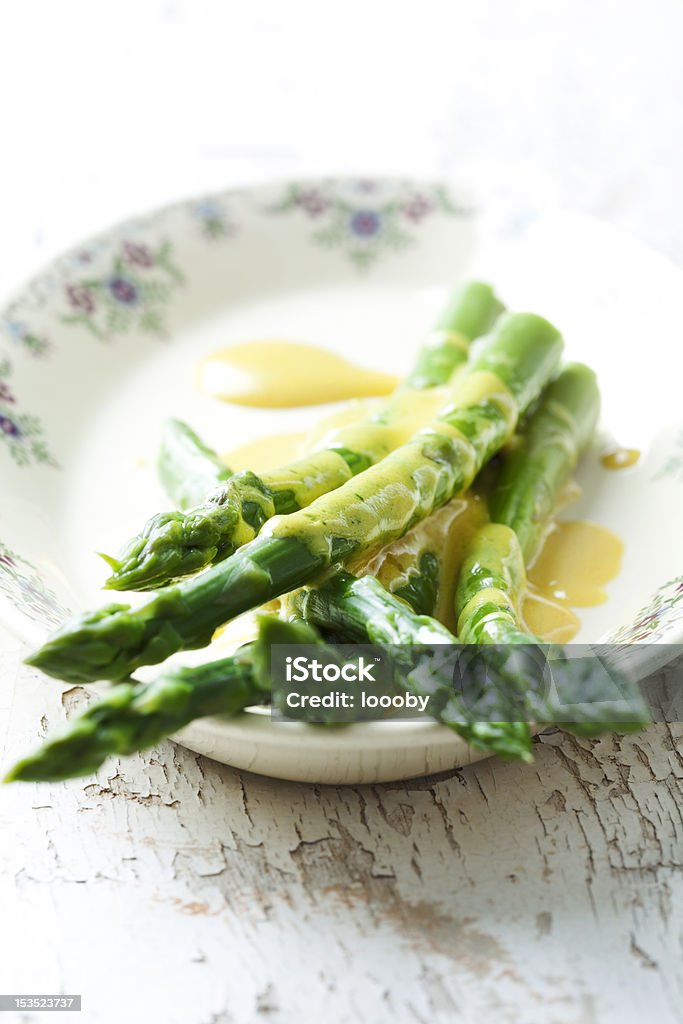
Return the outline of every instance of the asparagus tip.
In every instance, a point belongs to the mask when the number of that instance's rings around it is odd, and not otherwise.
[[[128,567],[124,562],[102,553],[98,553],[113,571],[111,575],[105,579],[102,585],[102,589],[107,590],[125,591],[138,589],[142,590],[146,589],[144,575],[141,571],[136,572]],[[153,586],[156,581],[152,581],[148,586]]]
[[[120,569],[121,565],[120,560],[103,552],[95,552],[95,554],[103,560],[110,568],[116,572]]]
[[[12,766],[0,781],[3,785],[10,784],[17,781],[31,781],[30,778],[25,777],[24,772],[27,765],[30,764],[30,759],[22,759]]]

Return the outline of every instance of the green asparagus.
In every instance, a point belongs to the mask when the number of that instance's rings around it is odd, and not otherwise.
[[[497,318],[504,311],[504,307],[488,284],[472,282],[456,290],[437,322],[433,331],[418,354],[414,368],[408,375],[403,386],[412,389],[429,388],[447,383],[456,367],[467,358],[470,342],[490,329]]]
[[[590,652],[574,657],[559,647],[546,645],[523,630],[517,609],[520,596],[526,581],[522,551],[516,534],[509,526],[491,523],[479,530],[461,567],[456,596],[459,638],[463,644],[492,645],[496,650],[485,662],[490,676],[506,677],[503,685],[517,686],[516,698],[521,714],[538,723],[558,723],[579,735],[590,736],[613,730],[625,732],[641,728],[649,719],[649,712],[638,687],[621,673]],[[521,656],[518,647],[525,649]]]
[[[79,683],[105,678],[122,680],[142,665],[160,662],[177,650],[206,646],[216,628],[240,613],[306,584],[330,566],[387,544],[470,485],[481,468],[511,437],[519,415],[535,400],[555,368],[563,345],[559,333],[548,322],[532,314],[515,314],[502,319],[489,342],[452,389],[452,401],[431,426],[415,434],[411,440],[354,480],[318,499],[307,509],[273,519],[261,536],[197,577],[161,591],[136,608],[117,603],[86,614],[64,626],[27,662],[58,678]]]
[[[124,683],[114,686],[104,698],[91,705],[68,724],[63,732],[17,763],[7,775],[5,781],[55,781],[94,773],[107,757],[129,755],[153,745],[195,719],[206,715],[232,714],[251,704],[262,702],[264,695],[255,685],[250,663],[246,656],[237,656],[194,668],[170,668],[151,684]]]
[[[569,365],[543,393],[515,448],[506,455],[497,481],[489,497],[489,511],[493,522],[479,529],[461,566],[456,594],[459,637],[464,644],[497,645],[500,650],[500,663],[515,656],[509,645],[525,645],[529,653],[542,642],[522,629],[518,605],[526,584],[525,563],[534,557],[553,513],[561,489],[593,433],[599,410],[599,392],[594,373],[582,364]],[[566,723],[571,730],[588,736],[610,728],[638,728],[647,718],[647,710],[638,690],[616,672],[609,673],[598,657],[568,657],[561,648],[546,645],[544,649],[554,684],[548,693],[536,691],[528,678],[524,699],[530,715],[540,722],[563,721],[572,713],[575,721]]]
[[[600,397],[595,374],[583,364],[571,364],[545,389],[514,447],[503,457],[501,470],[488,498],[489,515],[493,522],[481,528],[474,537],[460,570],[456,599],[459,636],[464,643],[510,643],[520,641],[516,601],[526,585],[525,562],[532,558],[556,506],[560,490],[592,435],[599,411]]]
[[[271,682],[268,670],[270,645],[274,640],[268,623],[274,616],[262,615],[256,641],[243,647],[233,656],[192,667],[168,667],[150,684],[131,682],[113,686],[108,694],[71,720],[61,734],[43,744],[37,751],[18,762],[7,775],[5,781],[55,781],[93,773],[110,756],[125,756],[154,745],[197,718],[213,715],[234,715],[247,706],[266,703],[270,698]],[[304,622],[277,622],[278,643],[308,644],[318,641],[315,632]]]
[[[171,417],[164,423],[161,446],[157,462],[158,476],[168,495],[179,509],[188,509],[202,501],[210,492],[232,476],[231,470],[223,463],[218,455],[201,440],[187,423]]]
[[[485,718],[481,715],[481,707],[469,708],[454,684],[453,675],[458,659],[458,638],[435,619],[417,613],[404,601],[391,594],[372,576],[356,577],[340,571],[319,587],[304,588],[287,599],[305,619],[350,641],[372,643],[385,648],[394,668],[396,684],[416,695],[429,697],[428,713],[439,722],[453,729],[473,746],[512,759],[531,760],[531,733],[526,719],[518,713],[510,698],[511,688],[506,680],[494,690],[490,689]]]
[[[194,573],[206,566],[224,559],[256,536],[265,522],[273,516],[298,511],[381,460],[404,440],[401,428],[401,412],[410,396],[399,394],[363,423],[350,425],[337,431],[332,441],[323,441],[324,447],[291,464],[260,475],[245,471],[235,474],[199,506],[185,513],[175,511],[158,514],[148,521],[142,532],[131,540],[117,558],[105,557],[114,571],[105,587],[118,590],[149,590]],[[439,322],[440,329],[425,346],[408,381],[413,390],[446,383],[456,367],[466,361],[469,341],[488,331],[503,307],[489,286],[476,282],[459,289]]]
[[[489,511],[492,521],[510,526],[516,533],[521,546],[525,563],[529,563],[536,551],[556,506],[561,488],[575,467],[581,453],[593,435],[600,407],[600,397],[595,373],[583,364],[569,364],[544,392],[535,411],[524,426],[519,442],[504,458],[501,471],[489,497]]]

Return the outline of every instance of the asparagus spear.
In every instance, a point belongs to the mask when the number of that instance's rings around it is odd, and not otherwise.
[[[369,642],[385,648],[395,670],[395,681],[403,688],[416,695],[429,697],[429,714],[442,724],[451,728],[474,746],[511,759],[532,760],[530,731],[526,720],[519,713],[510,696],[517,697],[506,678],[497,688],[488,687],[486,715],[482,715],[480,706],[469,707],[454,685],[453,675],[458,659],[458,639],[437,620],[417,613],[406,602],[391,594],[372,576],[357,578],[340,570],[321,586],[300,590],[287,600],[306,620],[355,642]]]
[[[472,282],[461,287],[454,292],[449,303],[438,320],[433,331],[419,352],[414,367],[405,380],[404,387],[414,389],[429,388],[447,383],[455,369],[467,359],[470,342],[490,329],[499,315],[504,311],[504,306],[497,298],[490,285],[479,282]]]
[[[204,443],[186,422],[171,417],[164,423],[161,445],[157,462],[157,469],[160,480],[170,498],[179,509],[187,509],[201,502],[208,493],[232,476],[232,472],[221,460],[217,453]]]
[[[494,524],[483,527],[475,536],[460,571],[456,600],[459,617],[458,631],[464,643],[519,643],[519,626],[515,601],[526,585],[525,562],[532,558],[554,511],[560,491],[593,433],[599,412],[600,396],[595,373],[583,364],[569,364],[543,392],[516,445],[504,456],[500,473],[488,499],[489,513]]]
[[[262,702],[264,695],[255,685],[250,663],[244,655],[197,667],[167,669],[151,684],[125,683],[114,686],[104,698],[93,704],[67,724],[63,732],[17,763],[6,776],[5,781],[57,781],[95,772],[107,757],[129,755],[153,745],[195,719],[206,715],[233,714],[250,704]]]
[[[452,390],[453,401],[431,425],[357,479],[318,499],[308,509],[273,519],[261,536],[200,576],[161,591],[136,608],[118,603],[86,614],[61,628],[28,662],[61,679],[76,682],[125,678],[141,665],[159,662],[178,650],[207,645],[216,627],[237,615],[304,584],[334,564],[386,544],[469,486],[486,461],[510,439],[519,415],[535,400],[556,365],[563,344],[557,331],[546,321],[530,313],[504,317],[488,344]]]
[[[592,736],[607,731],[630,731],[641,728],[650,719],[647,707],[637,686],[616,670],[607,666],[597,655],[570,657],[560,648],[546,645],[523,630],[516,608],[525,583],[525,573],[522,552],[516,533],[507,525],[491,523],[479,530],[462,565],[456,595],[459,637],[464,644],[492,645],[495,652],[486,661],[490,674],[502,674],[517,687],[516,700],[526,717],[539,723],[559,723],[577,735]],[[525,649],[520,656],[518,644]]]
[[[531,659],[539,649],[549,657],[554,688],[535,690],[530,677],[523,698],[530,715],[540,722],[563,721],[570,703],[576,720],[566,726],[579,734],[590,735],[612,728],[638,728],[648,718],[646,707],[637,689],[615,672],[609,673],[598,657],[568,658],[560,648],[543,646],[539,639],[523,631],[518,611],[519,599],[526,585],[525,562],[533,558],[553,512],[561,488],[592,435],[599,411],[599,392],[594,373],[582,364],[571,364],[546,388],[516,447],[504,459],[499,478],[489,498],[489,512],[494,522],[482,527],[474,537],[461,567],[456,594],[459,638],[466,644],[498,645],[500,665],[518,657],[509,645],[524,645]],[[539,677],[531,665],[531,676]]]
[[[555,508],[560,490],[592,435],[599,411],[600,397],[595,373],[583,364],[569,364],[543,392],[516,445],[504,456],[501,471],[488,499],[489,513],[493,523],[481,528],[473,539],[460,571],[456,599],[456,609],[459,615],[458,631],[464,643],[519,643],[519,624],[515,602],[526,584],[525,562],[532,558]]]
[[[600,407],[600,397],[595,373],[584,364],[569,364],[544,392],[536,409],[523,428],[519,443],[504,458],[501,471],[489,498],[489,511],[492,521],[509,525],[517,535],[526,564],[532,559],[556,506],[560,490],[575,467],[579,457],[593,435]]]
[[[264,615],[260,618],[257,640],[239,650],[235,655],[197,666],[166,668],[152,683],[144,684],[133,681],[114,686],[107,695],[70,720],[63,731],[12,767],[4,781],[55,781],[94,773],[109,756],[125,756],[154,745],[197,718],[213,715],[234,715],[247,706],[268,702],[270,695],[269,651],[273,636],[268,620],[276,617]],[[319,642],[319,636],[306,623],[278,621],[277,643],[306,644]]]
[[[297,511],[381,460],[400,443],[400,432],[394,429],[397,402],[390,402],[360,425],[351,425],[339,431],[330,447],[311,453],[293,463],[258,476],[248,470],[234,475],[199,506],[186,513],[175,511],[154,515],[139,534],[129,541],[117,558],[105,557],[114,571],[105,587],[118,590],[149,590],[194,573],[205,566],[223,559],[255,537],[265,522],[273,516]],[[475,282],[458,289],[439,323],[439,330],[425,346],[408,381],[413,390],[446,383],[456,367],[466,361],[470,341],[488,330],[503,308],[490,286]]]

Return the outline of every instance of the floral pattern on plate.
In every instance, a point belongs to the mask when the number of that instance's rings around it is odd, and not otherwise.
[[[3,329],[12,342],[36,358],[40,358],[46,355],[50,347],[50,342],[45,335],[35,332],[25,321],[14,318],[9,310],[3,319]]]
[[[63,323],[83,326],[99,340],[106,341],[119,334],[138,328],[147,333],[165,336],[163,311],[174,289],[184,281],[184,276],[172,260],[172,246],[167,240],[153,247],[138,241],[123,241],[115,252],[106,271],[92,276],[85,274],[64,283],[64,295],[68,309],[60,318]]]
[[[15,394],[9,381],[11,369],[9,362],[5,360],[0,362],[0,444],[4,444],[14,462],[19,466],[27,466],[33,463],[56,465],[45,443],[41,422],[38,417],[19,411]]]
[[[9,599],[18,611],[33,621],[56,627],[68,616],[69,610],[62,605],[52,590],[47,585],[37,569],[8,548],[0,540],[0,593]]]
[[[608,642],[619,643],[655,642],[661,640],[673,624],[683,619],[683,574],[670,580],[657,589],[645,606],[639,610],[632,622],[621,627],[609,635]]]
[[[370,267],[384,251],[399,250],[414,244],[416,231],[424,221],[438,214],[453,216],[467,216],[472,212],[455,201],[443,185],[418,187],[412,183],[360,179],[352,182],[328,180],[316,185],[294,183],[288,186],[281,198],[267,208],[271,214],[299,214],[313,225],[312,241],[321,247],[342,250],[350,261],[363,270]]]
[[[202,233],[207,239],[212,240],[228,237],[235,233],[236,226],[230,215],[226,204],[220,196],[207,196],[191,203],[189,208],[193,216],[197,218]]]

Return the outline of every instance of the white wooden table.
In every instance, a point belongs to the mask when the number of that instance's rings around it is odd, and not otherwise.
[[[476,1020],[539,1024],[613,1024],[636,1020],[679,1021],[682,1002],[681,915],[683,908],[683,726],[658,725],[635,737],[581,743],[559,732],[539,738],[534,767],[506,765],[493,759],[443,777],[370,787],[313,787],[269,780],[217,765],[167,742],[146,756],[109,764],[95,778],[63,785],[9,787],[0,795],[1,988],[5,991],[82,993],[86,1020],[210,1024],[256,1021],[417,1022]],[[0,691],[11,707],[10,758],[35,741],[37,708],[44,713],[41,729],[52,728],[82,703],[83,691],[61,689],[16,664],[20,650],[8,648],[0,663]]]
[[[444,778],[350,789],[304,787],[234,772],[171,745],[102,770],[96,779],[54,786],[14,786],[0,790],[0,992],[82,992],[86,1024],[207,1024],[479,1021],[521,1024],[598,1024],[683,1021],[683,726],[671,724],[625,739],[579,742],[559,732],[539,738],[533,768],[488,761]],[[82,0],[9,0],[0,11],[0,88],[5,97],[0,284],[9,286],[60,248],[120,216],[181,195],[277,174],[385,170],[470,176],[497,202],[559,202],[607,218],[683,262],[683,208],[680,203],[683,9],[677,0],[653,0],[648,6],[616,0],[496,0],[320,5],[307,1],[222,4],[217,0],[133,0],[96,4]],[[0,765],[5,766],[84,699],[22,667],[18,642],[0,630]],[[35,1022],[42,1016],[6,1014],[1,1020]]]

